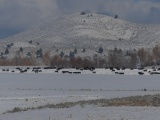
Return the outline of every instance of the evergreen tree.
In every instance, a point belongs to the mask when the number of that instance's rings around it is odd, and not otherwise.
[[[29,51],[26,55],[30,57],[31,55],[31,53]]]
[[[101,46],[99,49],[99,53],[102,54],[103,52],[103,48]]]
[[[87,49],[83,48],[82,52],[85,52],[86,50]]]
[[[70,55],[69,53],[70,58],[74,58],[74,52],[71,52],[70,50]]]
[[[118,15],[114,15],[116,16],[113,18],[117,19],[118,17]]]
[[[28,43],[32,44],[32,40],[31,39]]]
[[[5,51],[5,54],[9,54],[9,50],[7,48]]]
[[[75,47],[74,51],[75,55],[77,53],[77,49]]]
[[[82,10],[81,15],[84,15],[87,14],[83,11]]]
[[[40,49],[36,51],[36,54],[37,58],[42,58],[43,54],[42,52],[42,48],[40,48]]]
[[[21,52],[23,52],[23,48],[21,46],[19,50]]]
[[[61,58],[62,57],[64,56],[64,52],[62,51],[60,54]]]

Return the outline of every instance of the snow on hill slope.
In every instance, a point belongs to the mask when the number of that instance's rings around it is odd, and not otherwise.
[[[65,15],[48,19],[29,29],[28,30],[8,38],[0,41],[0,48],[4,50],[6,44],[15,43],[12,47],[13,50],[16,50],[22,47],[30,50],[32,48],[36,49],[40,48],[49,49],[51,50],[55,48],[64,51],[69,51],[74,48],[81,49],[85,48],[95,51],[100,47],[107,48],[112,48],[116,47],[126,49],[150,46],[159,43],[160,37],[160,25],[139,25],[122,20],[107,16],[98,14],[90,14],[80,15],[80,13],[75,13],[77,14]],[[31,44],[27,43],[32,40]]]

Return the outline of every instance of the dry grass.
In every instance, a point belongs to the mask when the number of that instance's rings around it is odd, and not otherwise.
[[[114,102],[110,101],[112,102],[102,104],[102,107],[109,106],[149,106],[150,104],[148,102],[144,101],[133,101],[135,102],[131,101],[112,101]]]
[[[24,108],[24,109],[17,107],[12,110],[11,110],[4,113],[12,113],[24,111],[31,110],[39,109],[50,108],[68,108],[76,106],[81,106],[79,107],[83,108],[87,105],[91,105],[105,107],[111,106],[115,107],[120,106],[152,106],[159,107],[160,105],[160,94],[156,94],[158,95],[151,95],[139,96],[125,97],[121,98],[107,99],[102,99],[92,100],[84,101],[72,102],[68,102],[56,104],[48,104],[43,106],[39,106],[34,108],[35,107],[29,108]]]

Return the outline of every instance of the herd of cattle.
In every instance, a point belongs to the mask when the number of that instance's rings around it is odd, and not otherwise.
[[[1,71],[3,73],[49,73],[66,74],[86,74],[84,73],[93,74],[98,74],[102,73],[102,72],[107,74],[108,73],[123,75],[127,72],[132,72],[132,71],[137,73],[137,75],[147,75],[145,74],[149,75],[160,74],[160,68],[157,68],[153,67],[149,69],[141,68],[143,67],[134,69],[124,68],[120,68],[116,67],[116,68],[111,67],[101,68],[102,69],[98,68],[91,67],[79,68],[67,68],[59,67],[61,68],[57,67],[16,67],[14,68],[9,69],[7,68],[2,68]],[[50,72],[47,72],[48,71]]]

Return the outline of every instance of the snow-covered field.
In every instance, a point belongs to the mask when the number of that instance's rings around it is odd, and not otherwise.
[[[25,73],[21,74],[11,73],[2,73],[1,71],[0,76],[0,120],[11,120],[45,120],[43,119],[52,120],[113,120],[137,120],[141,119],[148,120],[159,120],[160,116],[158,113],[160,112],[160,108],[158,107],[111,107],[105,107],[88,105],[83,107],[79,106],[75,106],[70,108],[58,108],[35,110],[31,110],[23,112],[11,113],[1,114],[9,110],[11,110],[16,107],[25,108],[32,107],[36,107],[49,104],[55,104],[67,102],[73,102],[85,100],[99,99],[104,98],[108,99],[112,98],[132,96],[141,95],[151,95],[160,93],[160,81],[158,75],[147,75],[143,76],[135,75],[110,75],[106,74],[102,75],[96,74],[44,74],[31,74]]]
[[[48,109],[32,111],[28,111],[19,113],[10,114],[2,115],[0,119],[5,120],[159,120],[160,118],[160,113],[159,115],[160,109],[160,108],[152,107],[106,107],[108,108],[100,107],[96,107],[86,106],[85,108],[77,107],[72,108],[56,109]]]

